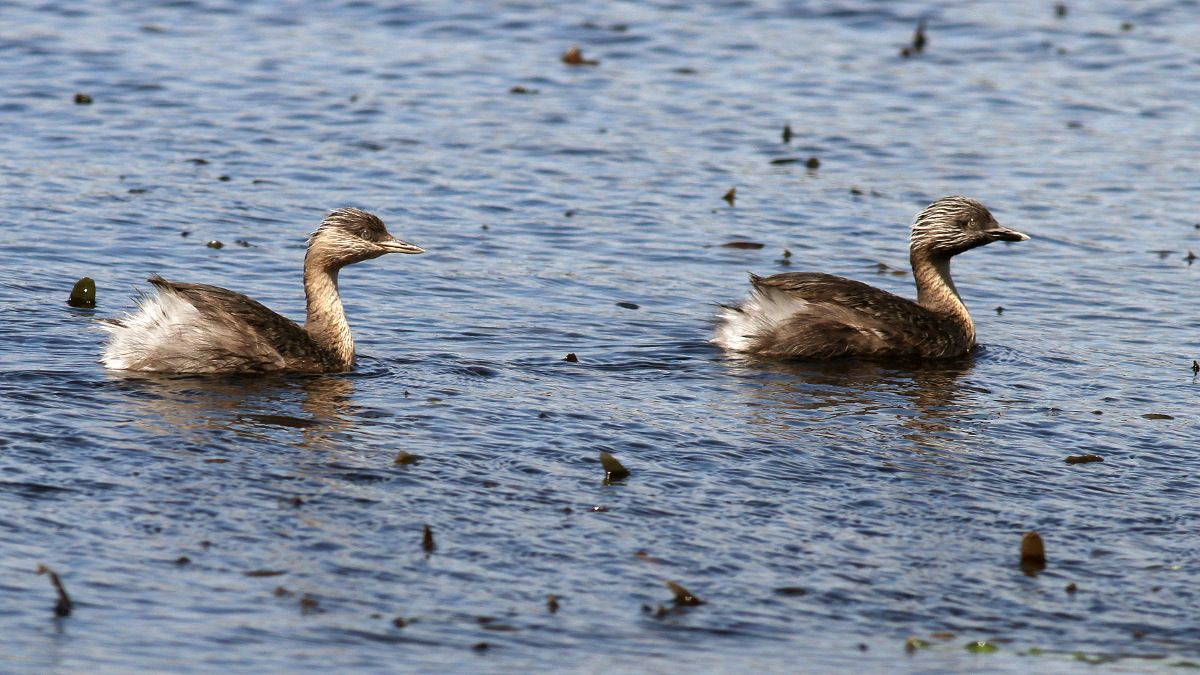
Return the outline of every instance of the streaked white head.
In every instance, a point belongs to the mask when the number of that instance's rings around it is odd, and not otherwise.
[[[390,253],[418,254],[425,252],[421,247],[395,238],[387,230],[384,224],[377,216],[356,208],[340,208],[330,212],[309,238],[305,264],[314,265],[332,271],[347,265],[375,258]]]
[[[1024,241],[1031,238],[1027,235],[1001,226],[987,209],[979,201],[959,196],[949,196],[937,200],[922,211],[916,218],[911,229],[910,250],[913,255],[920,254],[948,258],[976,247],[999,241]]]

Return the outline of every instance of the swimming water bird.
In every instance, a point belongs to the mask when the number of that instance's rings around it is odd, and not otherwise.
[[[917,303],[858,281],[821,273],[786,273],[765,277],[751,275],[752,293],[737,306],[722,307],[713,343],[731,351],[776,358],[824,359],[846,356],[874,359],[931,359],[963,356],[975,346],[975,327],[950,275],[950,259],[957,254],[996,241],[1025,241],[1029,236],[1001,226],[980,202],[959,196],[939,199],[918,214],[911,228],[910,259],[917,287]]]
[[[332,211],[309,237],[303,273],[308,319],[303,327],[242,294],[214,286],[171,282],[156,275],[148,279],[157,292],[141,297],[137,312],[100,323],[111,335],[100,362],[109,369],[194,374],[292,372],[316,373],[347,372],[355,362],[355,348],[338,290],[338,273],[344,266],[392,253],[422,254],[424,249],[392,237],[377,216],[352,207]]]

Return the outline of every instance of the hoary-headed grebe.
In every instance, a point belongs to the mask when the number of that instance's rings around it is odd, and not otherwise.
[[[727,350],[774,358],[824,359],[845,356],[879,359],[929,359],[962,356],[975,347],[975,326],[950,277],[950,259],[957,254],[996,241],[1025,241],[1029,236],[1001,226],[981,203],[964,197],[949,196],[932,203],[916,217],[911,229],[910,258],[918,293],[917,303],[857,281],[820,273],[785,273],[763,278],[751,274],[752,293],[737,306],[723,306],[713,342]]]
[[[341,267],[392,253],[422,254],[423,248],[393,238],[377,216],[351,207],[331,211],[310,237],[304,262],[303,278],[307,304],[307,321],[303,327],[244,295],[215,286],[171,282],[157,276],[148,279],[157,292],[140,298],[138,312],[101,323],[111,335],[100,362],[110,369],[195,374],[286,372],[324,373],[348,371],[354,364],[356,350],[338,291],[338,274]]]

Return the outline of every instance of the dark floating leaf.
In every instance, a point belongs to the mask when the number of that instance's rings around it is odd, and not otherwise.
[[[654,564],[666,564],[667,560],[650,555],[644,550],[635,551],[634,557],[643,562]]]
[[[206,463],[219,464],[223,464],[228,462],[228,459],[222,458],[207,458],[203,461]]]
[[[1033,576],[1045,568],[1046,562],[1044,543],[1040,535],[1034,531],[1030,531],[1023,536],[1020,548],[1020,565],[1025,574]]]
[[[57,600],[54,609],[55,616],[61,618],[69,616],[72,612],[73,608],[73,603],[66,591],[60,577],[56,572],[44,565],[40,564],[35,572],[40,575],[48,575],[57,595]]]
[[[394,460],[394,465],[405,466],[414,464],[420,460],[420,457],[407,451],[403,450],[399,451]]]
[[[792,164],[798,162],[800,158],[778,158],[770,160],[770,164],[775,165],[783,165]]]
[[[518,85],[510,88],[509,93],[512,94],[525,94],[532,95],[540,93],[538,89],[528,88]]]
[[[1200,374],[1200,364],[1197,360],[1193,360],[1193,363],[1191,369],[1194,374]]]
[[[67,302],[69,306],[80,308],[94,308],[96,305],[96,286],[94,280],[89,277],[83,277],[77,281],[74,285]]]
[[[1068,12],[1068,6],[1064,3],[1060,2],[1055,4],[1055,16],[1058,18],[1063,18],[1067,16]]]
[[[89,95],[85,93],[76,93],[74,96],[74,102],[78,105],[89,105],[93,103],[93,98]]]
[[[1065,591],[1069,594],[1075,594],[1078,590],[1077,585],[1073,582],[1066,584]]]
[[[795,586],[786,586],[773,589],[776,594],[787,596],[805,596],[808,592],[806,588]]]
[[[599,455],[601,463],[606,473],[605,482],[618,481],[628,477],[631,472],[611,454],[605,451],[600,451]]]
[[[1121,25],[1121,31],[1130,31],[1133,29],[1134,25],[1131,21],[1124,21]]]
[[[305,615],[323,612],[319,605],[318,600],[313,596],[307,593],[306,593],[299,599],[299,604],[302,614]]]
[[[1172,416],[1167,414],[1157,413],[1147,413],[1142,415],[1143,418],[1151,420],[1171,420],[1176,419]]]
[[[220,175],[218,178],[219,181],[224,182],[229,182],[232,178],[228,175]]]
[[[239,246],[249,248],[247,247],[252,247],[252,244],[248,241],[244,239],[238,239],[234,242]]]
[[[181,556],[174,561],[176,565],[183,566],[191,563],[190,557],[185,556]]]
[[[491,645],[487,642],[479,642],[471,646],[473,650],[480,652],[490,649]]]
[[[785,124],[783,128],[782,135],[782,139],[783,143],[790,143],[792,139],[793,135],[792,129],[789,124]]]
[[[941,640],[952,640],[956,635],[952,632],[943,631],[941,632],[936,632],[931,634],[931,637]]]
[[[198,166],[205,165],[209,164],[209,161],[203,158],[190,158],[186,161]]]
[[[980,654],[993,653],[998,651],[998,646],[992,642],[984,640],[980,640],[967,643],[964,648],[970,652]]]
[[[791,251],[785,248],[782,255],[783,259],[790,259],[793,255]]]
[[[677,605],[684,606],[698,606],[705,602],[693,594],[687,589],[678,583],[668,580],[664,580],[664,584],[671,590],[674,595],[674,601]]]
[[[863,189],[853,185],[850,189],[850,192],[852,195],[859,196],[863,195],[864,193]]]
[[[631,302],[627,302],[621,301],[623,302],[617,302],[615,306],[621,307],[627,309],[634,310],[639,309],[639,305]]]
[[[407,626],[409,622],[401,617],[395,617],[391,622],[394,627],[399,628],[403,628]]]
[[[1187,255],[1183,258],[1190,266],[1198,257],[1194,252],[1189,249]]]
[[[929,648],[930,643],[919,638],[911,637],[905,641],[905,651],[910,655],[921,649]]]
[[[579,360],[576,354],[572,352],[566,355],[563,360],[567,362],[575,363],[579,361]]]
[[[997,306],[995,309],[997,315],[1001,315],[1004,313],[1005,309],[1003,306]]]
[[[126,191],[130,194],[143,194],[147,192],[147,189],[143,188],[132,188]]]
[[[731,187],[724,195],[722,198],[730,205],[734,205],[736,199],[737,189],[736,187]]]
[[[557,613],[560,607],[558,595],[550,594],[547,597],[547,610],[551,613]]]
[[[764,243],[745,241],[731,241],[721,244],[722,247],[738,249],[758,250],[764,248]]]
[[[577,46],[572,46],[562,55],[561,59],[564,64],[575,66],[595,66],[600,64],[599,60],[589,59],[584,58],[581,48]]]
[[[813,156],[808,158],[805,163],[807,169],[814,170],[820,167],[821,162],[817,157]]]
[[[1101,456],[1093,454],[1085,454],[1083,455],[1073,455],[1065,457],[1065,462],[1072,465],[1077,464],[1097,462],[1102,462],[1105,460]]]
[[[913,37],[912,46],[915,53],[921,53],[925,48],[928,41],[926,33],[926,23],[923,18],[919,23]]]
[[[595,513],[605,513],[609,511],[609,507],[602,505],[597,505],[592,507],[591,511]]]
[[[251,577],[270,577],[283,575],[287,573],[286,571],[279,570],[260,569],[256,570],[252,570],[244,572],[244,576]]]
[[[210,240],[206,245],[207,247],[215,249],[220,249],[224,247],[224,245],[221,241],[217,240]]]
[[[436,544],[434,540],[433,532],[430,526],[426,524],[424,525],[422,541],[422,548],[427,554],[433,552],[436,548]]]
[[[289,597],[293,595],[293,592],[289,590],[282,586],[278,586],[273,590],[273,595],[277,597]]]

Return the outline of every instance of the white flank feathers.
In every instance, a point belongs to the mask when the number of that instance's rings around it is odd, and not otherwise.
[[[770,330],[804,309],[807,302],[790,294],[782,292],[764,292],[756,288],[737,308],[723,307],[718,314],[718,323],[712,343],[731,351],[748,351],[754,337]]]
[[[196,325],[200,315],[197,309],[177,294],[163,289],[157,289],[156,293],[140,296],[138,311],[126,315],[115,322],[102,322],[99,326],[111,334],[101,358],[101,363],[107,368],[119,370],[157,370],[147,364],[156,355],[167,354],[177,351],[182,347],[181,338],[191,327]]]

